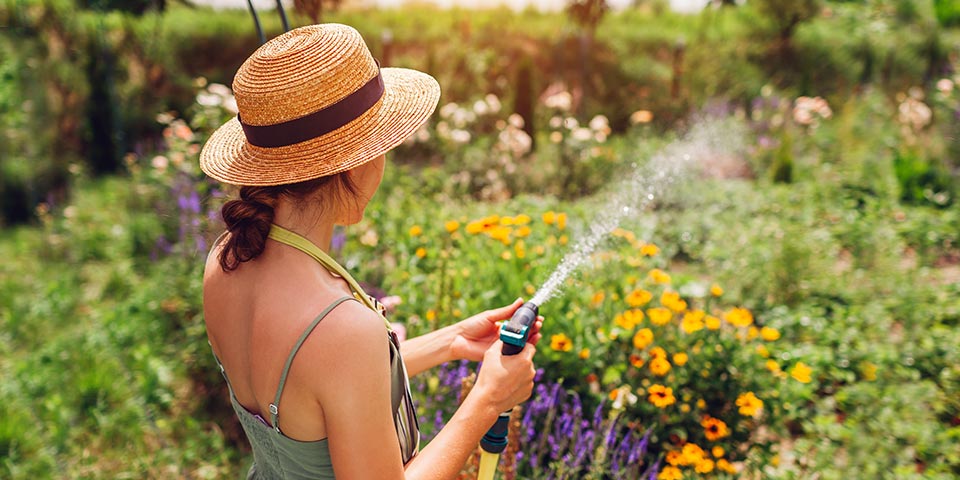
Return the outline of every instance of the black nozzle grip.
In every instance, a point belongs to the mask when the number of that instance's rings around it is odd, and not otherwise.
[[[502,355],[506,356],[510,356],[519,354],[523,349],[522,347],[507,343],[504,343],[502,349]]]

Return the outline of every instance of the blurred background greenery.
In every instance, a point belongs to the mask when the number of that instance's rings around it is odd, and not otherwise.
[[[590,221],[610,184],[707,116],[722,118],[745,137],[735,154],[713,154],[703,173],[622,226],[633,240],[604,246],[600,267],[587,272],[546,309],[548,335],[566,335],[541,345],[542,385],[556,384],[650,442],[632,463],[608,453],[602,441],[588,446],[596,468],[587,471],[548,444],[550,424],[523,445],[541,447],[540,468],[520,462],[516,478],[635,478],[657,465],[662,479],[672,466],[689,478],[958,478],[960,469],[960,212],[956,199],[960,161],[960,4],[954,0],[719,0],[695,14],[674,13],[663,0],[639,0],[616,10],[597,0],[570,0],[561,11],[439,9],[423,4],[381,10],[343,2],[297,1],[288,11],[293,25],[332,20],[357,27],[381,64],[422,69],[439,79],[444,94],[434,120],[393,154],[381,193],[335,254],[375,291],[403,298],[393,317],[414,334],[531,292]],[[248,453],[207,346],[201,317],[200,276],[203,253],[220,228],[217,210],[227,192],[202,176],[196,164],[199,148],[213,129],[232,114],[231,75],[260,42],[247,10],[213,10],[184,1],[0,0],[0,274],[0,478],[234,478],[249,464]],[[776,329],[776,343],[762,343],[729,321],[713,336],[681,323],[679,309],[674,328],[623,324],[626,298],[639,288],[654,294],[677,291],[697,310],[720,317],[733,306],[747,307],[759,327]],[[416,381],[426,424],[451,412],[452,368]],[[665,377],[650,372],[648,351],[631,342],[636,328],[651,327],[674,369]],[[722,447],[709,469],[668,460],[690,444]],[[646,401],[651,382],[674,386],[678,402],[666,409]],[[738,415],[735,400],[747,390],[763,398],[764,412],[755,418]],[[704,415],[725,421],[733,435],[710,441],[699,427]],[[260,12],[268,38],[283,31],[278,14]],[[783,372],[801,362],[813,371],[805,383]],[[669,286],[644,280],[654,267],[672,275]],[[556,213],[570,217],[568,230],[557,230]],[[718,299],[705,292],[715,283],[724,291]],[[686,368],[673,355],[690,355]],[[655,256],[638,253],[656,244]]]

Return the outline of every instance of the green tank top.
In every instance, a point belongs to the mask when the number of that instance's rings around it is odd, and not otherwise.
[[[393,415],[403,462],[407,463],[417,453],[419,446],[419,424],[411,397],[408,377],[400,354],[398,337],[391,329],[385,315],[385,309],[373,298],[365,294],[363,290],[347,271],[318,247],[305,238],[273,224],[269,238],[302,251],[317,261],[333,274],[343,278],[351,288],[353,296],[342,297],[326,308],[317,316],[292,347],[283,369],[274,400],[269,406],[270,423],[260,416],[250,412],[237,401],[222,364],[216,359],[228,386],[232,406],[251,444],[255,461],[247,476],[247,480],[274,479],[290,480],[297,479],[335,479],[327,439],[306,442],[293,439],[283,434],[280,425],[280,412],[278,408],[290,366],[304,341],[329,312],[346,301],[359,301],[378,313],[387,325],[387,338],[390,348],[391,396]]]

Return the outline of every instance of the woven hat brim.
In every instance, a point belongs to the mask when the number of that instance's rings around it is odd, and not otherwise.
[[[288,146],[273,148],[258,147],[248,143],[237,117],[233,118],[216,130],[204,146],[200,155],[200,167],[207,175],[224,183],[249,186],[270,186],[301,182],[342,172],[363,164],[387,152],[400,144],[424,124],[436,108],[440,94],[440,86],[434,78],[419,71],[400,68],[381,68],[385,91],[380,101],[364,114],[339,129],[319,137]]]

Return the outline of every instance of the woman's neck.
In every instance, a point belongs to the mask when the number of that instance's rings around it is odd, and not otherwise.
[[[325,214],[314,206],[305,207],[300,204],[281,200],[274,208],[275,213],[273,223],[304,237],[325,252],[329,253],[334,229],[336,223],[333,215]]]

